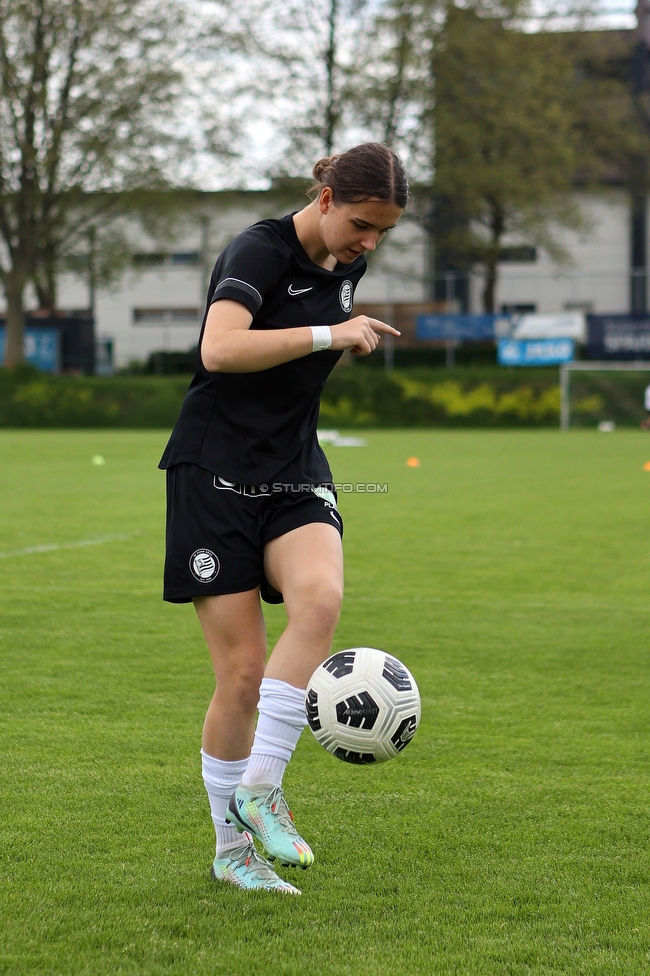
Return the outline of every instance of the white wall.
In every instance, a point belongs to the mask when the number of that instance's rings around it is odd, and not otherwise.
[[[629,198],[621,191],[611,191],[598,195],[580,194],[579,203],[589,226],[584,230],[556,229],[555,235],[573,258],[569,264],[556,265],[539,247],[535,264],[500,264],[496,303],[498,310],[504,304],[535,304],[537,312],[548,313],[563,311],[569,307],[588,306],[592,312],[626,312],[629,308],[629,273],[630,259]],[[471,295],[472,311],[481,311],[482,279],[477,275],[472,278]],[[513,238],[504,243],[531,243]]]
[[[99,291],[96,298],[97,334],[113,339],[115,365],[121,367],[133,360],[144,360],[154,350],[190,350],[196,343],[205,301],[206,279],[220,251],[237,233],[263,217],[278,216],[304,205],[304,197],[281,200],[276,193],[253,192],[205,194],[176,233],[173,241],[163,242],[150,239],[139,231],[135,247],[142,252],[200,252],[202,235],[199,210],[209,216],[210,233],[207,265],[173,266],[127,272],[116,288]],[[596,312],[626,312],[629,307],[629,201],[623,190],[580,196],[590,227],[585,231],[561,229],[557,232],[572,257],[571,265],[558,267],[539,249],[534,264],[501,264],[497,292],[497,309],[503,304],[533,304],[537,311],[549,313],[583,305]],[[375,254],[369,256],[369,270],[357,290],[358,301],[370,303],[422,301],[426,299],[426,255],[424,235],[416,223],[406,218],[390,233]],[[59,307],[78,309],[88,307],[88,286],[68,274],[60,282]],[[176,324],[162,319],[145,324],[134,321],[134,309],[181,309],[196,308],[196,320]],[[471,277],[471,311],[480,311],[482,282],[478,274]],[[531,241],[513,239],[504,243],[530,245]]]
[[[421,302],[426,300],[426,284],[424,280],[424,272],[426,265],[426,248],[424,235],[419,226],[407,218],[402,220],[395,228],[389,231],[375,253],[368,255],[368,270],[357,288],[355,295],[357,301],[361,303],[401,302]]]
[[[271,216],[280,216],[303,205],[304,201],[298,198],[293,206],[262,193],[231,195],[208,195],[202,208],[209,215],[210,225],[208,272],[201,266],[153,268],[125,274],[118,287],[98,292],[96,300],[97,335],[112,338],[115,366],[122,367],[134,360],[145,360],[151,352],[163,350],[188,350],[196,345],[205,303],[206,280],[220,251],[238,233],[259,219]],[[418,226],[404,221],[385,239],[377,253],[371,256],[370,267],[357,292],[358,299],[365,302],[402,301],[422,301],[424,291],[422,280],[423,254],[423,238]],[[136,247],[144,253],[165,251],[178,252],[201,251],[201,228],[199,214],[195,214],[173,241],[165,244],[142,237]],[[180,325],[161,320],[145,324],[134,321],[134,309],[178,309],[192,307],[197,309],[196,321]],[[59,302],[60,308],[83,308],[88,306],[88,287],[70,275],[60,281]]]

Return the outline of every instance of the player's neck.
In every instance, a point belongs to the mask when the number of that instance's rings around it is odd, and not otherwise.
[[[294,225],[298,239],[310,259],[316,264],[328,270],[333,270],[336,266],[336,259],[330,254],[323,241],[320,231],[320,213],[317,202],[315,201],[293,216]]]

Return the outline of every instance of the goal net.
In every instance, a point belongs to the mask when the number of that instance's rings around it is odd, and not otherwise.
[[[584,362],[565,363],[560,370],[561,404],[561,428],[594,427],[606,420],[620,426],[638,426],[647,416],[644,395],[646,387],[650,385],[650,362]]]

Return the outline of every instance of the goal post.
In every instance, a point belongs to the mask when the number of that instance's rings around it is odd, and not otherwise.
[[[560,429],[569,430],[571,421],[571,373],[599,372],[608,372],[627,373],[635,371],[645,373],[650,373],[650,361],[575,361],[561,364],[560,369]],[[647,381],[650,385],[650,376]]]

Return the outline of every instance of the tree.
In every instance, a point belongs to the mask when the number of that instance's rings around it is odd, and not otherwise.
[[[647,172],[650,142],[638,118],[650,114],[641,103],[647,96],[648,57],[643,61],[644,85],[637,85],[636,106],[630,97],[630,41],[621,32],[583,31],[524,34],[526,7],[520,0],[478,0],[461,9],[439,0],[386,0],[377,6],[363,56],[357,60],[350,90],[353,117],[368,136],[389,142],[405,156],[416,187],[408,216],[422,227],[429,243],[426,279],[431,297],[440,297],[435,286],[442,269],[466,271],[481,264],[485,272],[484,304],[493,309],[501,238],[512,231],[546,248],[558,262],[565,257],[552,230],[555,223],[577,225],[582,221],[570,192],[576,185],[596,187],[617,178],[634,184],[644,212],[647,187],[639,175]],[[463,282],[454,282],[456,297],[464,297]],[[573,6],[579,20],[580,5]]]
[[[0,235],[4,246],[0,261],[0,275],[7,301],[6,365],[11,367],[23,360],[24,304],[25,286],[33,279],[45,306],[54,306],[56,271],[63,252],[88,233],[90,227],[101,227],[119,208],[118,196],[138,188],[163,186],[166,163],[181,145],[172,129],[174,102],[180,92],[180,76],[174,64],[184,11],[169,0],[9,0],[0,1]]]
[[[484,269],[483,307],[486,312],[494,312],[498,262],[505,234],[516,233],[545,248],[558,261],[565,255],[553,233],[553,225],[577,226],[581,213],[569,195],[579,163],[576,121],[576,89],[574,65],[555,34],[532,35],[508,28],[500,18],[484,18],[471,11],[450,6],[434,57],[435,85],[435,196],[454,216],[438,229],[438,247],[467,264],[480,263]]]
[[[387,143],[409,158],[411,170],[416,173],[420,181],[431,181],[433,173],[434,141],[430,124],[434,93],[433,54],[444,11],[441,0],[387,0],[376,8],[373,19],[367,26],[363,44],[351,72],[349,87],[350,113],[354,122],[367,132],[368,136]]]
[[[187,223],[200,221],[200,205],[193,190],[170,185],[159,187],[141,187],[131,190],[93,193],[81,198],[74,207],[61,207],[58,213],[59,219],[44,229],[35,259],[31,282],[36,293],[40,313],[52,314],[56,312],[59,276],[70,272],[86,281],[90,289],[110,287],[117,284],[127,269],[134,270],[134,257],[142,248],[142,234],[150,240],[162,243],[165,250]]]
[[[432,290],[435,259],[435,233],[432,188],[435,160],[435,138],[433,126],[434,91],[433,54],[445,11],[441,0],[385,0],[375,11],[350,75],[348,114],[366,137],[384,142],[400,152],[405,161],[412,180],[417,181],[418,191],[408,210],[407,219],[417,222],[424,232],[428,243],[425,282]]]
[[[332,154],[349,119],[350,90],[349,81],[353,62],[364,39],[363,24],[367,0],[329,0],[323,5],[306,4],[301,0],[251,0],[237,10],[238,26],[236,36],[246,38],[241,48],[251,66],[242,79],[237,97],[274,129],[273,154],[267,169],[280,175],[293,175],[306,169],[317,155]]]
[[[650,187],[650,58],[647,45],[647,36],[650,31],[650,17],[644,22],[641,4],[637,11],[641,28],[635,44],[628,32],[602,31],[566,37],[566,49],[579,71],[581,94],[577,123],[580,153],[580,178],[626,184],[630,195],[630,256],[631,260],[630,311],[645,313],[647,309],[647,198]]]

